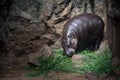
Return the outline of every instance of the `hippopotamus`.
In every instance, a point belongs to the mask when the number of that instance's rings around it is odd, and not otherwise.
[[[96,50],[99,49],[99,46],[104,36],[104,23],[102,19],[97,15],[89,13],[84,13],[86,14],[79,14],[79,15],[72,18],[67,21],[64,26],[62,33],[62,39],[61,43],[63,50],[63,54],[69,57],[72,57],[74,53],[77,53],[82,51],[86,49],[94,51],[92,50]]]

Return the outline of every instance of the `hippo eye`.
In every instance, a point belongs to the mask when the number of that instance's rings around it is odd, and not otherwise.
[[[63,40],[62,43],[64,44],[66,40]]]
[[[62,41],[65,42],[65,40]]]

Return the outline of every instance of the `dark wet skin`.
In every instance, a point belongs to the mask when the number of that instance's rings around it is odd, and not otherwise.
[[[99,48],[100,42],[101,42],[103,38],[104,24],[103,20],[98,16],[97,15],[86,13],[88,14],[81,14],[77,16],[72,18],[73,19],[68,20],[66,24],[64,26],[62,33],[62,44],[61,42],[63,49],[64,54],[63,52],[63,54],[69,57],[72,57],[74,53],[80,52],[81,51],[85,49],[93,50],[97,50]]]

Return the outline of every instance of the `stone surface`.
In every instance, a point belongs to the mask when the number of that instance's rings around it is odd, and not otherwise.
[[[38,57],[42,56],[43,57],[49,57],[52,53],[52,52],[51,48],[46,45],[43,45],[42,47],[38,52],[31,54],[28,55],[28,62],[29,66],[31,64],[37,65],[35,66],[39,65],[38,61]]]
[[[81,62],[82,58],[80,55],[73,55],[72,57],[72,61],[75,62]]]
[[[115,66],[119,65],[120,62],[118,58],[116,57],[112,57],[111,62],[111,67],[115,67]]]
[[[49,57],[52,53],[52,52],[51,48],[46,45],[43,45],[39,52],[41,55],[41,56],[45,57]]]

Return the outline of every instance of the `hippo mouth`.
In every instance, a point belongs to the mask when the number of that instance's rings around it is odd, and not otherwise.
[[[75,52],[75,49],[71,48],[67,49],[67,50],[64,54],[69,57],[72,57]]]

